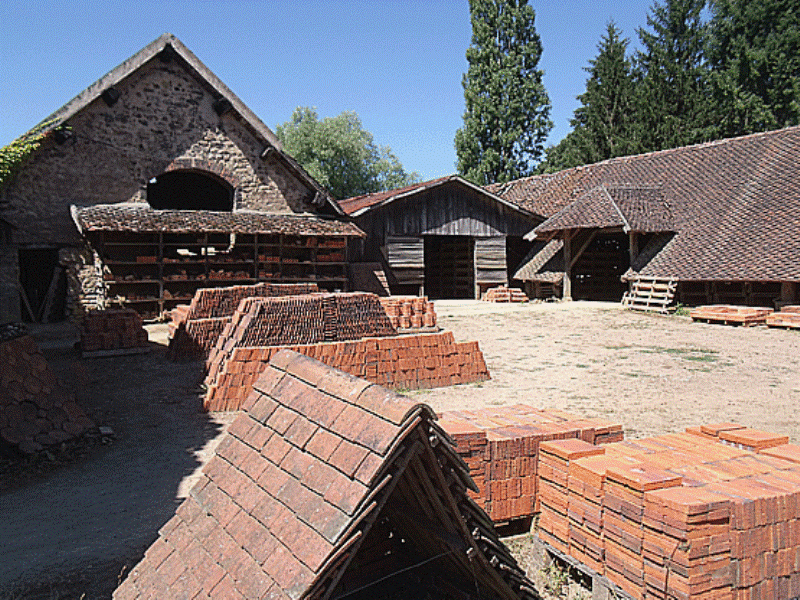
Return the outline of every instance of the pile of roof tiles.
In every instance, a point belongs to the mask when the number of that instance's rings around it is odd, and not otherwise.
[[[259,598],[320,600],[324,598],[437,598],[527,600],[539,597],[485,515],[464,492],[474,486],[429,407],[291,352],[278,352],[204,468],[194,488],[114,594],[115,600],[154,598]]]
[[[433,302],[429,302],[426,295],[422,297],[406,296],[392,296],[390,297],[381,297],[380,301],[393,326],[397,329],[415,329],[436,327],[437,319]]]
[[[577,438],[592,444],[602,444],[623,440],[622,426],[603,419],[584,419],[559,410],[540,410],[524,404],[467,411],[450,411],[440,414],[441,424],[455,442],[457,451],[469,467],[471,475],[479,490],[472,497],[497,522],[531,517],[537,510],[537,468],[540,444],[547,440]]]
[[[483,301],[500,303],[521,302],[527,302],[530,300],[527,296],[521,289],[515,288],[509,288],[505,286],[500,286],[488,289],[483,295],[481,299]]]
[[[771,308],[762,308],[726,305],[707,305],[698,307],[690,311],[690,315],[693,320],[703,322],[745,326],[760,325],[766,323],[767,316],[774,312]]]
[[[422,389],[488,380],[490,376],[477,342],[456,343],[451,332],[361,339],[352,341],[331,342],[302,345],[263,347],[236,347],[223,363],[211,363],[206,383],[207,393],[204,403],[204,409],[211,411],[238,410],[258,377],[267,367],[272,356],[282,349],[289,349],[314,358],[330,366],[381,385],[396,389]]]
[[[545,442],[540,446],[538,473],[542,511],[538,535],[555,549],[574,558],[612,582],[631,597],[694,600],[754,600],[760,598],[794,598],[800,596],[800,456],[800,446],[787,444],[789,438],[728,423],[686,429],[686,433],[667,435],[600,446],[581,445],[574,440]]]
[[[134,309],[115,309],[90,311],[84,315],[81,327],[80,342],[84,357],[96,352],[108,355],[110,351],[139,350],[148,348],[148,334],[144,327],[141,316]]]
[[[766,324],[770,327],[800,329],[800,306],[796,305],[794,306],[784,306],[780,311],[767,315],[766,320]]]
[[[33,453],[47,446],[63,442],[78,436],[94,426],[81,407],[75,403],[72,393],[59,382],[34,340],[29,336],[24,334],[16,337],[0,336],[0,369],[0,438],[5,443],[15,447],[25,453]],[[9,329],[5,326],[0,332]]]
[[[318,292],[317,283],[274,284],[270,283],[260,283],[255,285],[245,285],[217,288],[202,288],[198,289],[189,305],[181,305],[172,310],[169,331],[170,341],[168,355],[172,360],[206,358],[243,298],[252,297],[275,297],[306,294]]]

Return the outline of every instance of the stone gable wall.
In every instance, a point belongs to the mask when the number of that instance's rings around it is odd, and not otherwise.
[[[232,110],[218,117],[212,106],[213,93],[176,60],[166,64],[154,59],[116,86],[120,93],[118,102],[110,107],[99,98],[68,121],[72,136],[61,145],[49,138],[15,179],[0,192],[0,203],[9,203],[3,217],[17,227],[13,241],[19,245],[77,245],[80,238],[68,212],[70,204],[87,205],[146,200],[146,185],[149,179],[169,170],[191,167],[210,171],[225,178],[236,188],[236,208],[282,213],[302,212],[310,209],[305,201],[313,196],[313,191],[297,179],[280,163],[273,159],[262,160],[260,155],[266,145]]]

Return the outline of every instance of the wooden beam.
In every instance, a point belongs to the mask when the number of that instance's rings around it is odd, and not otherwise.
[[[572,300],[571,296],[572,292],[571,288],[572,282],[572,267],[573,263],[572,258],[572,242],[573,230],[566,230],[564,238],[563,252],[564,256],[564,265],[565,269],[562,290],[562,298],[565,300]]]

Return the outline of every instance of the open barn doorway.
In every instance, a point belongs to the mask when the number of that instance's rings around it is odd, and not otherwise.
[[[18,252],[19,266],[21,314],[26,322],[51,322],[60,321],[65,318],[66,294],[66,278],[64,270],[59,263],[59,252],[57,248],[20,248]]]
[[[475,295],[474,240],[468,236],[424,236],[425,293],[432,299],[473,299]]]
[[[627,284],[621,281],[621,277],[630,266],[629,243],[628,235],[624,233],[598,233],[587,247],[573,267],[572,272],[572,297],[576,300],[619,301],[628,288]]]

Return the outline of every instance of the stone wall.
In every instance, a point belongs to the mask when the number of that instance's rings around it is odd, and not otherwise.
[[[116,86],[120,93],[120,99],[110,108],[99,98],[68,121],[71,136],[59,146],[51,135],[15,179],[0,192],[2,201],[9,203],[3,217],[16,227],[15,242],[20,245],[76,245],[78,233],[70,217],[69,206],[146,200],[146,185],[150,179],[169,170],[188,167],[208,170],[227,179],[236,188],[237,208],[287,213],[309,210],[304,201],[313,197],[313,191],[293,176],[277,160],[259,158],[265,145],[232,110],[219,117],[211,106],[215,97],[176,60],[167,64],[155,59]]]
[[[17,251],[15,247],[0,245],[0,325],[11,322],[17,322],[21,321],[21,316],[18,286],[18,258]]]
[[[107,289],[102,277],[102,263],[98,254],[90,248],[87,243],[81,247],[75,248],[62,248],[59,252],[59,262],[66,269],[67,292],[66,317],[77,323],[82,321],[83,315],[87,310],[101,310],[107,308]]]

